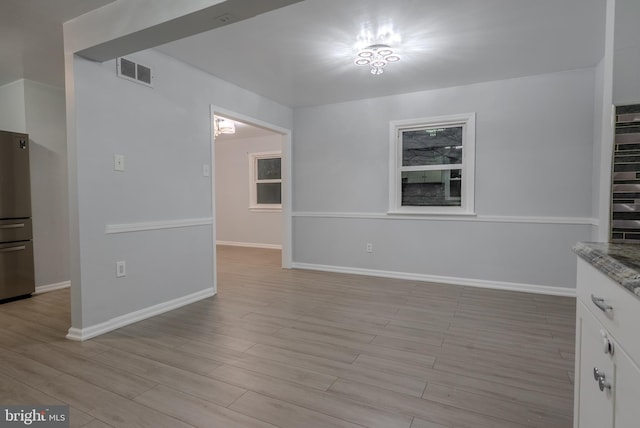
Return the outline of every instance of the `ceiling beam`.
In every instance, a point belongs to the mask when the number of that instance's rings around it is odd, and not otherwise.
[[[302,1],[302,0],[193,0],[188,2],[171,0],[119,0],[64,23],[65,53],[74,53],[95,61],[103,62],[115,58],[237,22]]]

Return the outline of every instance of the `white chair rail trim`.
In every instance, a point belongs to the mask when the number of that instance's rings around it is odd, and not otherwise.
[[[422,221],[452,221],[475,222],[504,223],[554,224],[590,225],[594,226],[598,226],[598,220],[594,218],[584,217],[562,217],[540,216],[505,216],[483,215],[446,215],[406,214],[384,213],[340,212],[293,212],[292,217],[333,218],[364,219],[395,220]]]
[[[168,229],[198,226],[212,225],[213,220],[210,216],[205,218],[197,218],[185,219],[167,220],[120,224],[108,224],[105,228],[105,234],[111,234],[126,233],[144,231]]]

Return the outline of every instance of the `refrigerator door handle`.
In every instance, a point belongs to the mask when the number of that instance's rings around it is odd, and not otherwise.
[[[0,229],[8,229],[21,228],[25,227],[25,224],[23,223],[13,223],[15,224],[10,224],[0,225]]]
[[[4,248],[0,248],[0,253],[3,252],[9,252],[25,250],[26,248],[26,246],[22,245],[23,246],[19,246]]]

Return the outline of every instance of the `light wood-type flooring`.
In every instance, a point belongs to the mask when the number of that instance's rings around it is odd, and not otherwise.
[[[575,299],[457,286],[279,268],[280,251],[219,246],[219,295],[81,343],[64,340],[69,324],[69,290],[53,292],[0,306],[0,404],[70,404],[72,427],[276,427],[299,428],[327,427],[496,428],[568,428],[572,426],[572,380],[574,351]]]

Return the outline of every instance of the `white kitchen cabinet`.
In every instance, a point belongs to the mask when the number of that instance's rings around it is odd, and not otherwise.
[[[601,327],[597,321],[582,304],[578,301],[576,327],[577,331],[576,342],[576,363],[574,419],[574,427],[588,428],[593,427],[603,428],[613,426],[613,392],[608,389],[600,390],[599,385],[593,374],[595,368],[605,375],[605,382],[614,372],[614,363],[603,351],[600,331]]]
[[[576,332],[575,398],[574,409],[574,428],[640,428],[640,369],[638,365],[640,358],[640,334],[637,329],[640,324],[640,298],[629,291],[583,260],[579,259],[578,266]]]
[[[615,371],[614,427],[640,427],[640,369],[638,366],[638,360],[634,361],[624,351],[621,346],[614,355]]]

